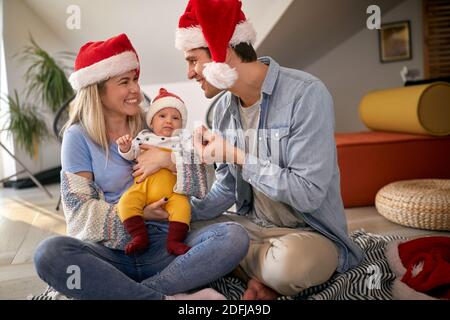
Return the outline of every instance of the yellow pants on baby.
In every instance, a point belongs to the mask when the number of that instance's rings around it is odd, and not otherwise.
[[[169,169],[161,169],[138,184],[136,177],[134,183],[122,196],[118,204],[118,213],[122,222],[127,219],[134,216],[143,216],[143,211],[146,206],[163,198],[169,199],[163,208],[169,213],[169,221],[181,222],[189,225],[191,218],[191,208],[187,196],[173,192],[176,181],[176,176]]]

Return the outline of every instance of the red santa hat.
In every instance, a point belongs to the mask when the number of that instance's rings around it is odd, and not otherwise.
[[[203,72],[205,79],[215,87],[219,89],[226,89],[232,86],[237,79],[237,72],[225,63],[227,48],[242,43],[254,44],[256,40],[256,33],[252,25],[246,18],[241,9],[242,4],[240,0],[190,0],[183,15],[179,18],[179,24],[176,34],[175,45],[177,49],[185,51],[197,48],[208,47],[210,51],[213,62],[205,64]]]
[[[75,91],[85,87],[132,70],[137,70],[137,76],[139,76],[140,68],[139,58],[126,34],[121,34],[105,41],[89,42],[81,47],[75,61],[74,72],[69,76],[69,81]]]
[[[185,104],[182,99],[178,96],[168,91],[164,88],[160,88],[159,94],[154,98],[152,103],[148,109],[146,116],[146,121],[149,127],[155,114],[159,111],[163,109],[168,107],[177,109],[181,113],[182,125],[183,130],[186,126],[187,120],[187,110]]]
[[[390,243],[386,248],[386,254],[387,260],[393,272],[396,274],[397,278],[394,282],[392,292],[393,298],[403,300],[419,300],[442,299],[450,299],[450,237],[425,237],[403,242],[398,241]]]

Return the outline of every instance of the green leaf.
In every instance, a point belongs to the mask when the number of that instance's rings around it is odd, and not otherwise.
[[[35,156],[35,144],[39,144],[49,135],[48,130],[44,121],[38,114],[36,111],[36,107],[31,105],[21,103],[16,89],[14,91],[14,96],[6,96],[6,99],[2,97],[1,99],[9,105],[9,118],[2,129],[9,131],[9,133],[14,135],[14,141],[31,157]]]
[[[63,103],[74,94],[65,72],[70,69],[61,60],[73,60],[76,54],[68,52],[62,52],[57,55],[61,58],[58,62],[39,46],[30,34],[30,44],[23,48],[17,55],[21,60],[30,64],[25,73],[25,78],[27,85],[27,99],[34,96],[38,97],[44,105],[48,107],[52,112],[56,112]]]

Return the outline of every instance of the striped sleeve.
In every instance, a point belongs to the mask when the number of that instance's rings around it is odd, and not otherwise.
[[[106,202],[102,191],[94,182],[78,175],[63,171],[61,175],[61,199],[67,226],[67,235],[77,238],[84,241],[100,242],[108,247],[118,249],[123,249],[124,245],[128,242],[129,238],[117,214],[117,205]]]

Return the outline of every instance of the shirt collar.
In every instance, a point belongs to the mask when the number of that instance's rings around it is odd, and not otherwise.
[[[260,57],[258,60],[263,63],[269,66],[269,68],[262,86],[262,92],[266,94],[271,95],[275,86],[276,81],[278,77],[280,67],[278,63],[273,59],[271,57],[265,56],[264,57]]]
[[[259,61],[269,66],[269,68],[262,86],[262,90],[261,90],[263,94],[271,95],[275,86],[276,81],[278,77],[280,66],[275,60],[267,56],[258,58],[258,62]],[[229,102],[228,107],[231,106],[230,111],[233,116],[237,119],[240,119],[239,110],[239,98],[233,94]]]

